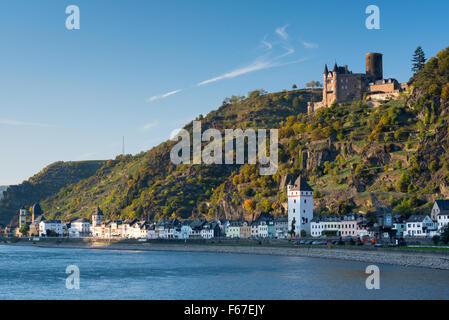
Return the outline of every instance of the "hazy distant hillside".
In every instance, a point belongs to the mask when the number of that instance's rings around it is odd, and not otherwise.
[[[41,201],[57,192],[63,187],[87,178],[94,174],[106,161],[83,161],[81,162],[56,162],[46,167],[42,171],[21,184],[16,186],[9,186],[4,197],[0,202],[0,224],[8,224],[11,220],[16,223],[16,219],[12,219],[22,206],[30,206],[36,202]]]
[[[0,186],[0,201],[3,197],[3,191],[7,191],[5,190],[9,187],[7,186]]]

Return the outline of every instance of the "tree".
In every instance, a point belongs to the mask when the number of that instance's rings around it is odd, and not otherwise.
[[[294,234],[295,236],[296,220],[294,216],[291,223],[291,227],[289,232],[291,237],[293,237]]]
[[[245,200],[244,204],[244,208],[250,213],[254,212],[255,208],[256,208],[256,204],[253,200],[249,199],[248,199],[246,200]]]
[[[301,236],[302,237],[306,237],[307,234],[305,230],[301,230],[300,234]]]
[[[20,232],[22,236],[24,236],[28,233],[29,229],[29,226],[26,224],[24,224],[24,226],[23,224],[19,230],[19,232]]]
[[[292,89],[297,89],[297,85],[295,84],[293,84],[292,87]]]
[[[441,239],[443,243],[447,245],[449,242],[449,225],[446,225],[441,234]]]
[[[412,62],[412,72],[415,74],[420,70],[424,68],[424,65],[426,61],[424,52],[421,46],[418,46],[413,55]]]
[[[267,93],[268,92],[263,89],[257,89],[259,90],[254,90],[249,92],[248,95],[249,98],[254,98],[267,94]]]
[[[309,88],[309,87],[313,89],[313,88],[317,87],[321,87],[323,85],[318,81],[312,81],[308,83],[306,83],[306,87]]]
[[[438,245],[441,239],[440,238],[438,235],[435,235],[432,239],[432,240],[434,244],[434,245]]]

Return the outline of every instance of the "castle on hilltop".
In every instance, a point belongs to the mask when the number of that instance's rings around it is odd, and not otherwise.
[[[389,97],[396,96],[401,92],[407,89],[407,83],[400,83],[395,79],[391,78],[387,79],[383,79],[383,64],[382,60],[383,56],[381,53],[366,53],[366,73],[353,73],[349,70],[347,65],[343,66],[339,66],[335,63],[332,71],[329,71],[326,63],[323,74],[323,98],[321,102],[315,103],[309,103],[307,111],[312,112],[320,108],[329,106],[336,102],[344,102],[349,101],[362,100],[365,96],[369,99],[385,99]]]

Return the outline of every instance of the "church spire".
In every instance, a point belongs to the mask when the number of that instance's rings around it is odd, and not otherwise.
[[[327,75],[328,73],[328,69],[327,64],[325,64],[324,73],[325,74]]]

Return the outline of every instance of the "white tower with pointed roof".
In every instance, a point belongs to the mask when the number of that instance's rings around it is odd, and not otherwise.
[[[304,178],[298,177],[292,185],[291,184],[287,185],[288,203],[288,229],[291,233],[293,221],[294,223],[294,236],[300,236],[301,230],[305,230],[307,235],[311,235],[311,222],[313,218],[313,189],[308,184]]]

